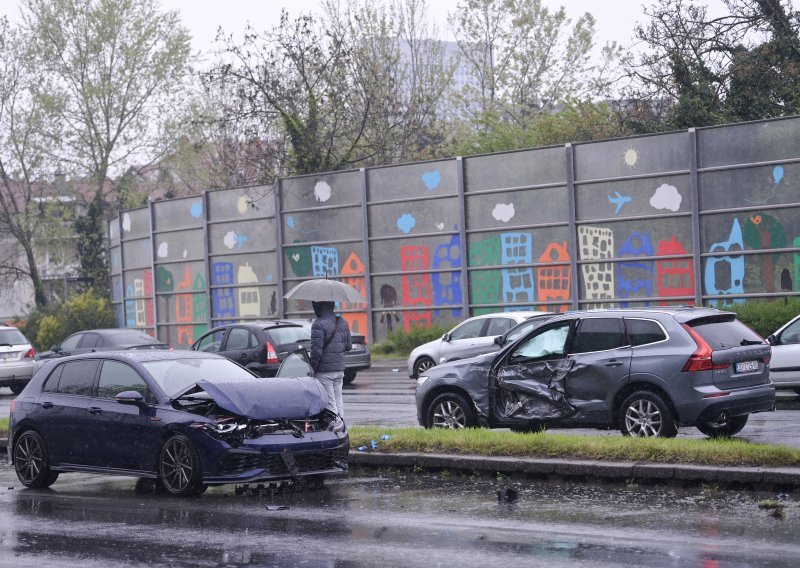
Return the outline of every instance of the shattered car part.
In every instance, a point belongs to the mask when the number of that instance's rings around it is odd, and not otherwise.
[[[501,368],[496,379],[498,394],[495,401],[495,410],[501,418],[550,419],[571,416],[576,410],[570,403],[565,390],[565,379],[574,362],[573,358],[560,360],[544,361],[536,365],[515,365]]]

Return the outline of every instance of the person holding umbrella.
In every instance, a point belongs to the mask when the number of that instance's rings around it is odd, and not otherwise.
[[[342,392],[345,364],[344,353],[352,348],[352,341],[348,324],[345,319],[334,314],[335,303],[331,301],[312,301],[314,312],[317,317],[312,324],[311,333],[310,364],[314,370],[314,375],[328,394],[328,403],[326,407],[344,419]]]
[[[352,339],[347,321],[334,313],[335,302],[364,303],[364,297],[350,285],[326,278],[324,279],[313,279],[299,283],[283,297],[287,299],[311,300],[316,317],[311,328],[310,363],[314,371],[314,375],[329,395],[328,408],[343,418],[342,390],[345,366],[344,353],[352,348]]]

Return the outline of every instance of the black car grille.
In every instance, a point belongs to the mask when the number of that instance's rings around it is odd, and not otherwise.
[[[264,454],[231,452],[226,457],[220,469],[220,475],[238,475],[254,469],[264,468],[266,474],[278,477],[289,477],[290,473],[281,455],[277,454]],[[340,449],[292,453],[300,474],[336,469],[340,469],[339,464],[346,463],[348,453],[346,448],[338,448]]]

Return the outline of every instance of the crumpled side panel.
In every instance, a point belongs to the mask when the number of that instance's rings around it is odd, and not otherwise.
[[[500,369],[497,377],[498,395],[495,401],[495,413],[500,418],[543,419],[560,418],[570,416],[576,412],[565,392],[564,384],[566,376],[573,365],[574,359],[559,359],[540,363],[508,366]]]

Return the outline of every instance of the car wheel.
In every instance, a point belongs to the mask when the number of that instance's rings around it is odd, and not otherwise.
[[[647,391],[637,391],[632,394],[624,401],[619,412],[619,427],[622,434],[626,436],[651,437],[676,437],[678,430],[675,420],[669,407],[661,397],[654,393]]]
[[[725,438],[730,437],[740,432],[747,423],[749,415],[745,415],[722,419],[718,419],[713,421],[697,424],[697,427],[700,432],[712,438]]]
[[[159,455],[159,478],[166,491],[176,496],[193,496],[201,494],[206,488],[202,483],[202,474],[199,456],[196,450],[188,438],[181,433],[168,439],[162,448]]]
[[[35,431],[29,430],[22,433],[17,439],[14,445],[13,454],[16,473],[19,479],[27,488],[45,488],[50,486],[58,479],[59,473],[50,470],[47,453],[43,438]]]
[[[546,431],[546,424],[543,422],[533,422],[523,425],[513,425],[508,428],[512,431],[519,433],[535,433],[542,432]]]
[[[428,409],[426,424],[428,428],[442,428],[457,429],[477,426],[477,419],[474,411],[469,402],[460,395],[455,393],[444,393],[435,398]]]
[[[430,358],[426,356],[421,357],[415,362],[413,370],[414,375],[413,378],[416,379],[423,373],[435,365],[434,361]]]
[[[354,371],[345,371],[344,373],[343,384],[350,384],[355,380],[356,376],[356,372]]]
[[[24,384],[16,384],[9,386],[10,389],[14,395],[18,395],[24,390],[25,386]]]

